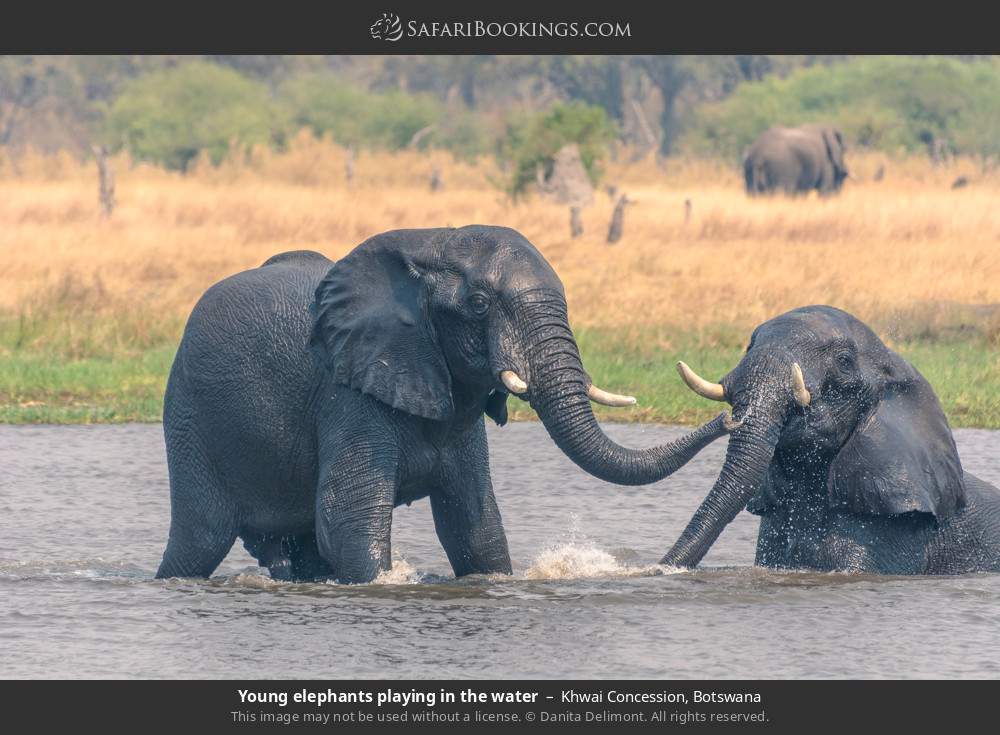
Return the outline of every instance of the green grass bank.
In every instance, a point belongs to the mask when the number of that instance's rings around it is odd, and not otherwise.
[[[18,347],[10,342],[0,345],[0,424],[157,422],[161,418],[163,392],[175,349],[173,342],[137,349],[117,348],[79,354],[50,349]],[[681,358],[706,377],[718,378],[739,361],[747,335],[725,328],[682,334],[668,329],[599,330],[579,329],[577,335],[588,372],[606,389],[638,396],[638,406],[628,409],[597,408],[602,421],[694,424],[712,418],[721,406],[698,397],[684,387],[673,365]],[[977,335],[957,339],[912,341],[894,346],[917,367],[933,385],[953,427],[1000,429],[1000,347]],[[509,403],[513,420],[531,420],[535,415],[524,403],[512,398]]]

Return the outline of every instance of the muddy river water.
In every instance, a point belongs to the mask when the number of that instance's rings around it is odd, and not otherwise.
[[[727,441],[720,439],[675,476],[653,486],[621,489],[587,476],[564,457],[535,422],[490,429],[492,473],[511,548],[514,577],[454,579],[435,534],[427,501],[396,509],[393,524],[394,569],[373,585],[277,584],[237,545],[210,581],[152,580],[168,533],[169,503],[163,440],[160,425],[0,427],[0,677],[296,677],[575,678],[1000,677],[1000,574],[945,578],[897,578],[767,571],[752,567],[757,518],[742,512],[695,572],[668,571],[656,566],[711,485],[720,469]],[[1000,483],[1000,431],[958,430],[955,437],[966,469],[995,484]],[[660,425],[608,425],[608,433],[628,446],[650,446],[674,438],[684,430]]]

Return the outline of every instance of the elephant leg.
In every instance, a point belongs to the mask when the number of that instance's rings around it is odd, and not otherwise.
[[[770,514],[761,515],[759,526],[756,550],[755,565],[765,567],[778,568],[786,566],[786,559],[788,544],[788,537],[782,515],[777,516]]]
[[[822,169],[816,187],[821,197],[828,197],[835,193],[836,187],[835,173],[831,165],[822,166]]]
[[[397,460],[393,446],[380,444],[376,447],[349,447],[339,453],[322,471],[316,501],[316,536],[319,552],[329,566],[332,578],[341,583],[367,583],[391,568],[391,524],[397,485]]]
[[[815,556],[814,562],[811,566],[822,571],[836,571],[840,572],[881,574],[890,573],[914,573],[903,570],[891,570],[881,568],[877,556],[872,549],[852,538],[834,535],[827,539],[819,548]]]
[[[234,502],[226,494],[199,439],[194,432],[187,430],[167,432],[168,466],[171,490],[171,519],[168,543],[155,578],[182,577],[208,578],[229,552],[237,536],[238,510]]]
[[[481,421],[460,446],[443,451],[437,481],[430,494],[431,506],[437,534],[456,575],[499,573],[510,574],[512,570],[507,541],[495,497],[490,476],[488,450],[484,426]]]
[[[243,534],[244,547],[258,561],[259,565],[268,568],[272,579],[286,581],[310,581],[328,577],[331,573],[330,567],[321,556],[315,531],[299,534],[283,535],[249,532]]]
[[[268,569],[272,579],[290,582],[293,578],[291,554],[289,541],[287,537],[271,533],[262,533],[249,531],[242,534],[243,544],[248,553],[256,559],[259,565]]]
[[[297,581],[309,581],[328,578],[332,576],[332,569],[321,555],[315,531],[290,537],[289,541],[292,578]]]

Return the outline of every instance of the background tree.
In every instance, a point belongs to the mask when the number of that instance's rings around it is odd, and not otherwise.
[[[0,56],[0,143],[15,155],[29,146],[44,151],[64,149],[88,157],[93,143],[128,144],[138,155],[180,169],[202,151],[216,161],[232,143],[279,145],[303,126],[345,145],[389,149],[410,146],[443,148],[469,158],[509,149],[510,127],[557,104],[579,103],[602,110],[616,138],[641,156],[654,149],[660,157],[683,153],[733,158],[764,126],[827,119],[843,127],[852,143],[887,150],[927,150],[923,138],[943,141],[955,151],[989,158],[997,155],[998,60],[987,56],[858,57],[813,55],[783,56],[745,54],[705,56],[344,56],[218,55],[192,56]]]
[[[247,78],[234,70],[200,61],[194,61],[138,77],[127,84],[109,111],[107,134],[113,147],[126,146],[135,157],[158,162],[169,168],[183,170],[204,150],[214,163],[220,161],[233,144],[280,143],[285,127],[266,87],[261,83]]]

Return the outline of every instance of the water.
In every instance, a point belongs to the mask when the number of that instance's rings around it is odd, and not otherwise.
[[[1000,675],[1000,574],[950,578],[882,578],[842,574],[779,573],[752,568],[757,518],[743,512],[721,537],[698,571],[666,573],[654,564],[677,536],[720,469],[726,440],[714,443],[675,477],[645,488],[618,488],[586,476],[559,453],[539,425],[526,423],[490,430],[493,473],[515,567],[514,577],[453,579],[435,535],[427,501],[396,509],[393,532],[396,567],[375,585],[357,586],[273,583],[238,544],[210,581],[153,581],[166,536],[170,506],[160,426],[0,427],[0,677],[312,677],[745,678],[828,677],[995,677]],[[955,434],[967,470],[1000,483],[1000,433],[962,429]],[[663,426],[609,425],[607,433],[630,446],[650,446],[676,437],[682,430]]]

